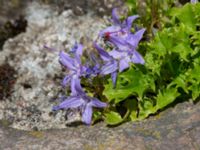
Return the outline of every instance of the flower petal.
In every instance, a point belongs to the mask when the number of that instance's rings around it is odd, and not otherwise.
[[[117,71],[116,71],[112,73],[111,76],[112,81],[114,89],[116,87],[117,75]]]
[[[119,59],[124,56],[124,53],[120,51],[116,50],[113,50],[109,52],[109,55],[116,59]]]
[[[91,105],[91,106],[101,108],[103,108],[107,106],[107,103],[102,102],[96,98],[93,98],[91,102],[90,101]]]
[[[78,44],[76,41],[75,43],[71,50],[69,51],[72,52],[74,54],[78,55],[82,55],[83,49],[83,45],[82,44]]]
[[[71,76],[70,75],[66,75],[62,81],[62,86],[64,86],[64,87],[70,82]]]
[[[76,53],[75,57],[74,61],[75,59],[74,64],[77,69],[81,64],[81,60],[80,55],[77,55]]]
[[[120,21],[119,16],[117,14],[117,8],[114,8],[112,11],[112,18],[113,24],[121,26],[119,25],[121,24]]]
[[[92,117],[92,107],[90,105],[86,105],[86,106],[82,114],[82,121],[88,125],[92,124],[91,123]]]
[[[138,45],[139,41],[141,40],[143,35],[145,31],[145,29],[142,29],[138,31],[134,34],[129,34],[129,37],[127,37],[127,41],[130,45],[134,47],[134,50]]]
[[[125,20],[125,21],[127,29],[129,30],[127,31],[130,31],[132,26],[133,21],[139,17],[139,15],[134,15],[129,17]]]
[[[76,96],[74,95],[80,95],[84,93],[84,91],[83,91],[80,83],[80,79],[76,77],[74,77],[73,79],[72,77],[71,84],[71,91],[72,95]]]
[[[75,69],[74,64],[74,59],[71,58],[68,54],[63,51],[61,51],[59,55],[60,56],[60,60],[62,64],[70,69],[73,69],[71,70]]]
[[[118,49],[122,50],[126,50],[128,45],[127,44],[127,43],[124,38],[120,38],[120,36],[112,35],[110,35],[109,41],[117,47],[118,47]]]
[[[120,26],[119,26],[114,25],[110,26],[104,29],[99,32],[99,35],[102,39],[105,35],[105,33],[113,33],[119,31],[121,29]]]
[[[83,45],[81,44],[77,44],[76,54],[81,56],[83,52]]]
[[[48,50],[54,52],[52,51],[57,51],[55,48],[49,47],[46,45],[45,45],[42,47]]]
[[[117,61],[111,61],[109,62],[103,66],[102,66],[101,70],[101,74],[105,75],[115,72],[118,68]]]
[[[198,0],[189,0],[191,1],[189,2],[194,4],[198,2]]]
[[[76,108],[82,105],[83,105],[84,101],[79,97],[77,96],[73,96],[75,97],[70,97],[66,99],[57,106],[54,106],[53,109],[54,110],[64,109],[65,107],[65,109],[70,108]]]
[[[97,50],[99,53],[101,57],[104,61],[108,61],[112,59],[112,58],[104,49],[94,42],[94,46]]]
[[[138,64],[144,64],[145,62],[142,56],[136,51],[134,51],[134,52],[131,59],[132,62]]]
[[[119,63],[119,71],[121,72],[127,68],[129,67],[129,62],[132,61],[128,58],[123,58],[125,59],[121,59]]]

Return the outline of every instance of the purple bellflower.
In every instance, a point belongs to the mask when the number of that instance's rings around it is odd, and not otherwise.
[[[118,60],[119,60],[119,71],[121,72],[127,68],[129,67],[129,63],[131,62],[137,64],[144,64],[145,62],[141,55],[136,51],[137,46],[142,37],[142,36],[145,31],[145,29],[142,29],[138,31],[134,34],[131,34],[131,33],[124,39],[120,38],[122,37],[111,36],[112,42],[116,47],[116,48],[108,53],[114,58]]]
[[[82,44],[78,44],[76,41],[75,43],[71,50],[70,49],[70,53],[73,53],[71,54],[82,56],[83,50],[83,45]]]
[[[145,62],[143,58],[136,50],[137,47],[145,31],[145,29],[141,29],[137,31],[133,34],[131,31],[132,23],[137,17],[138,19],[138,15],[131,16],[126,19],[123,21],[120,20],[115,8],[112,12],[112,20],[113,25],[101,31],[100,30],[99,36],[103,38],[107,41],[112,45],[113,45],[113,50],[109,52],[106,52],[105,50],[95,43],[94,42],[94,47],[96,48],[104,62],[104,64],[101,69],[101,74],[105,75],[110,74],[111,74],[112,80],[115,87],[117,75],[117,71],[118,69],[120,73],[121,72],[130,67],[130,63],[140,64],[144,64]]]
[[[119,17],[116,12],[117,11],[116,7],[112,12],[112,21],[113,25],[108,27],[105,29],[101,31],[100,30],[99,36],[103,38],[107,41],[108,41],[112,44],[116,46],[120,49],[127,49],[127,45],[133,46],[130,48],[136,48],[143,35],[145,31],[145,29],[142,29],[138,31],[134,34],[131,33],[132,22],[140,16],[137,15],[131,16],[126,19],[122,22],[120,21]]]
[[[127,68],[129,67],[129,63],[131,62],[137,64],[144,64],[145,62],[141,55],[136,51],[137,46],[142,37],[142,36],[145,31],[145,29],[141,29],[134,34],[129,34],[127,37],[127,39],[122,39],[119,37],[113,37],[112,43],[113,42],[115,44],[116,48],[110,52],[109,53],[112,57],[118,60],[119,60],[119,71],[121,72]]]
[[[54,105],[53,110],[65,109],[74,108],[80,109],[80,110],[82,114],[82,121],[90,126],[92,118],[93,107],[102,108],[106,107],[107,105],[106,103],[102,102],[96,98],[93,98],[86,95],[86,94],[81,87],[80,82],[81,81],[76,80],[75,85],[75,91],[72,95],[67,98],[57,106],[55,106]]]
[[[132,23],[135,19],[139,17],[138,15],[131,16],[126,19],[125,19],[122,23],[118,15],[117,14],[117,10],[115,7],[112,11],[112,17],[111,21],[113,24],[113,25],[108,27],[100,32],[99,35],[100,37],[104,37],[105,39],[109,39],[109,36],[112,34],[119,34],[124,33],[121,35],[125,35],[124,36],[130,33],[131,28],[132,24]]]
[[[84,75],[86,68],[81,63],[81,58],[83,46],[80,44],[75,44],[71,51],[74,55],[74,57],[70,56],[69,54],[64,52],[65,51],[61,51],[59,55],[60,56],[60,60],[61,64],[65,66],[69,71],[67,75],[64,78],[62,82],[62,85],[65,86],[68,84],[72,85],[71,86],[71,91],[74,92],[75,92],[75,82],[78,81],[81,76]]]
[[[112,81],[115,88],[117,76],[118,65],[118,61],[116,60],[107,52],[101,47],[94,42],[94,44],[93,44],[96,49],[99,53],[100,56],[104,62],[105,63],[101,68],[100,74],[104,75],[111,74]]]
[[[104,75],[111,74],[111,76],[114,87],[116,86],[117,73],[118,69],[120,73],[121,72],[128,68],[129,68],[131,62],[134,63],[143,63],[144,61],[140,54],[136,51],[125,51],[115,50],[115,49],[109,52],[107,52],[101,47],[95,43],[94,42],[94,47],[96,48],[105,64],[102,66],[100,74]]]
[[[87,67],[86,72],[86,78],[93,77],[97,76],[100,72],[100,68],[101,66],[98,59],[95,55],[96,54],[90,53],[89,56],[89,61],[87,61],[86,66]]]
[[[128,17],[126,20],[121,23],[118,16],[117,17],[116,9],[113,9],[112,14],[112,19],[113,25],[105,29],[100,32],[100,36],[102,37],[111,43],[115,47],[113,51],[110,52],[110,55],[114,58],[120,60],[120,71],[122,71],[127,68],[129,67],[129,62],[144,64],[144,60],[140,54],[136,51],[136,49],[145,31],[145,29],[141,29],[139,30],[135,33],[134,34],[130,32],[133,20],[134,21],[137,17],[138,19],[138,15]]]
[[[199,0],[190,0],[191,3],[196,4],[198,1]]]

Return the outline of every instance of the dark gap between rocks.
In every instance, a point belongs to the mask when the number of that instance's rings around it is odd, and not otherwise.
[[[0,100],[2,100],[7,97],[11,95],[14,85],[16,81],[15,74],[18,73],[14,70],[15,69],[8,64],[4,64],[0,66]]]
[[[19,18],[13,21],[10,20],[6,22],[1,26],[0,27],[0,51],[1,51],[5,41],[8,39],[13,37],[17,35],[22,32],[25,32],[27,25],[27,21],[23,18],[25,17],[21,16]]]

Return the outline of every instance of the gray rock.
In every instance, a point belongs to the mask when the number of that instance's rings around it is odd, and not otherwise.
[[[110,12],[113,7],[117,7],[122,5],[123,4],[123,0],[72,0],[34,0],[34,2],[36,2],[41,5],[45,5],[44,4],[51,6],[53,9],[59,11],[57,12],[62,12],[69,9],[73,11],[76,15],[83,15],[87,13],[88,12],[92,11],[97,12],[95,13],[102,16],[105,15],[110,15]],[[17,19],[20,15],[25,15],[26,13],[25,14],[28,5],[29,6],[31,5],[33,1],[31,0],[10,0],[12,1],[1,0],[0,3],[0,25],[5,23],[5,22],[9,20],[13,20]]]
[[[87,126],[79,125],[81,126],[68,127],[65,129],[55,129],[40,131],[21,131],[9,128],[7,128],[2,125],[0,127],[0,149],[5,150],[55,150],[53,149],[60,150],[110,150],[146,150],[150,149],[155,150],[200,150],[200,102],[195,105],[189,102],[184,102],[186,103],[179,104],[173,108],[170,108],[156,116],[151,117],[143,121],[134,123],[126,123],[117,127],[113,128],[106,127],[104,123],[99,123],[93,126]]]
[[[6,41],[0,54],[0,66],[5,63],[7,63],[17,71],[15,76],[16,80],[13,91],[9,96],[0,101],[0,119],[8,120],[11,121],[10,127],[24,130],[58,128],[65,128],[66,124],[72,121],[81,119],[78,112],[71,114],[64,111],[59,111],[56,113],[52,113],[52,106],[60,102],[55,100],[64,93],[60,84],[65,73],[62,69],[58,61],[58,55],[60,50],[69,50],[73,45],[76,42],[82,41],[85,45],[85,50],[90,50],[89,47],[93,40],[97,37],[98,33],[105,25],[105,19],[100,18],[94,14],[90,13],[83,16],[77,16],[70,10],[64,11],[60,14],[49,6],[33,2],[25,10],[26,14],[25,16],[28,22],[28,25],[25,33],[22,33],[17,36]],[[44,44],[56,50],[49,50],[44,48]],[[88,45],[83,42],[87,41]],[[65,119],[67,114],[68,120]]]

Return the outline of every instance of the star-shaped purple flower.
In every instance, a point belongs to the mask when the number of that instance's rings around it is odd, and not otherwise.
[[[105,63],[101,68],[100,74],[104,75],[111,74],[112,81],[115,88],[117,76],[118,65],[118,61],[113,58],[115,57],[113,57],[101,47],[96,43],[94,41],[94,44],[93,44],[96,49],[99,53],[100,56],[104,62]]]
[[[191,3],[196,4],[198,1],[199,0],[190,0]]]
[[[117,10],[115,7],[112,11],[112,17],[111,21],[113,25],[108,27],[105,29],[101,31],[100,30],[99,36],[109,40],[110,35],[114,34],[115,35],[123,33],[122,36],[125,36],[130,33],[131,28],[132,24],[133,21],[139,17],[138,15],[134,15],[129,17],[122,22],[121,21],[118,15],[117,14]]]
[[[53,110],[57,111],[56,110],[62,109],[77,108],[81,110],[82,116],[82,121],[90,126],[92,118],[93,107],[102,108],[106,107],[107,105],[106,103],[102,102],[96,98],[94,98],[87,96],[85,92],[82,89],[80,85],[80,81],[76,80],[75,85],[75,93],[72,93],[72,96],[71,96],[67,98],[57,106],[55,106],[54,105]]]
[[[70,56],[69,54],[64,52],[65,51],[61,51],[59,55],[60,56],[60,60],[61,64],[65,66],[69,71],[67,75],[64,78],[62,82],[62,85],[65,86],[68,84],[72,85],[71,86],[71,91],[74,92],[75,90],[75,84],[76,80],[80,78],[80,77],[84,75],[86,68],[81,63],[81,58],[83,46],[80,44],[75,44],[71,51],[72,52],[74,56]]]
[[[100,69],[101,65],[100,66],[100,61],[96,55],[92,53],[90,53],[89,56],[89,58],[87,62],[86,63],[86,69],[87,67],[86,72],[86,78],[95,77],[100,73]]]
[[[129,67],[129,63],[131,62],[133,63],[144,64],[144,60],[140,54],[136,51],[137,45],[138,47],[139,42],[142,38],[145,31],[145,29],[141,29],[137,31],[133,34],[130,30],[131,30],[132,22],[139,16],[137,15],[128,17],[125,21],[121,22],[119,18],[116,13],[116,9],[113,9],[112,14],[112,19],[113,25],[101,31],[99,35],[108,41],[114,46],[114,50],[110,52],[109,53],[110,56],[112,56],[112,58],[119,60],[119,70],[120,72]]]

